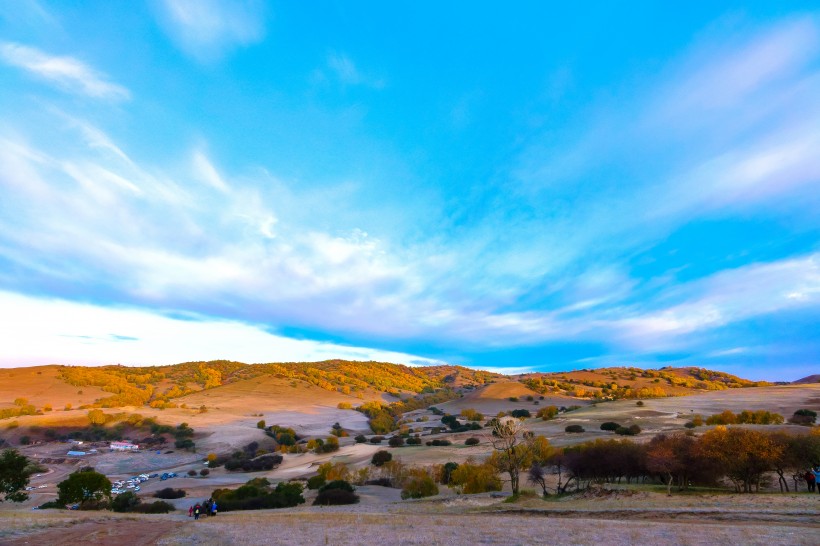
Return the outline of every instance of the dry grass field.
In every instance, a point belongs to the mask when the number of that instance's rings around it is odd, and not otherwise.
[[[22,368],[0,369],[0,409],[13,407],[13,401],[17,398],[21,397],[26,399],[38,409],[42,409],[46,404],[51,404],[54,410],[61,410],[69,403],[75,408],[82,405],[91,404],[97,399],[107,395],[102,389],[92,386],[77,387],[62,381],[58,376],[58,365]]]
[[[820,495],[689,495],[671,498],[655,493],[624,494],[608,491],[603,496],[577,495],[552,502],[531,498],[508,504],[485,494],[403,502],[393,496],[364,492],[359,506],[320,508],[305,505],[291,509],[225,513],[195,521],[180,513],[154,516],[45,511],[24,513],[0,512],[0,545],[40,544],[76,544],[92,541],[99,546],[120,544],[201,545],[265,544],[352,545],[370,544],[455,545],[607,544],[612,545],[653,544],[709,545],[714,544],[757,544],[814,545],[820,529],[816,516],[820,507]]]

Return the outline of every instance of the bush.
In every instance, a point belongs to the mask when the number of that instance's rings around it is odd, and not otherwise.
[[[311,476],[307,481],[307,485],[308,489],[312,490],[316,490],[325,485],[326,481],[325,477],[321,475]]]
[[[466,439],[465,441],[465,445],[467,446],[471,446],[476,445],[480,443],[480,439],[473,437]]]
[[[414,498],[412,499],[427,497],[437,495],[439,492],[438,488],[434,480],[429,476],[425,474],[423,475],[413,476],[408,479],[401,493],[401,498],[403,499]]]
[[[127,491],[116,496],[111,503],[111,509],[115,512],[129,512],[140,503],[140,500],[135,493],[131,491]]]
[[[558,407],[552,405],[540,409],[535,416],[544,420],[548,420],[554,418],[559,412]]]
[[[634,424],[628,427],[618,427],[615,431],[616,434],[633,436],[638,434],[641,432],[641,428],[636,424]]]
[[[406,440],[406,444],[409,445],[421,445],[422,441],[421,438],[417,437],[411,437]]]
[[[585,432],[585,429],[580,425],[569,425],[565,427],[565,432],[568,433],[581,433]]]
[[[350,483],[345,480],[334,480],[318,488],[320,493],[325,491],[337,489],[347,491],[351,493],[355,491],[354,487]]]
[[[229,471],[235,471],[240,470],[246,472],[256,472],[270,470],[281,463],[283,459],[282,455],[276,454],[271,454],[262,456],[255,459],[244,458],[240,453],[240,457],[231,459],[225,462],[225,469]]]
[[[155,501],[149,504],[138,504],[129,511],[134,512],[148,514],[161,514],[168,513],[175,510],[175,507],[171,504],[164,501]]]
[[[619,427],[620,429],[621,425],[615,422],[605,422],[600,425],[600,429],[602,430],[609,431],[616,431]]]
[[[382,436],[377,435],[370,438],[369,442],[373,444],[380,444],[384,439],[384,437]]]
[[[393,456],[390,452],[384,450],[380,450],[373,454],[371,461],[371,464],[378,467],[392,460]]]
[[[516,409],[511,412],[511,416],[515,418],[527,418],[531,417],[531,414],[529,410],[525,409]]]
[[[400,436],[394,436],[389,439],[388,444],[391,447],[400,447],[404,445],[404,439]]]
[[[640,400],[636,402],[636,405],[640,407],[644,406],[644,402]]]
[[[355,493],[340,489],[330,489],[319,493],[313,503],[313,505],[327,506],[334,505],[344,505],[355,504],[359,502],[359,497]]]
[[[512,396],[507,399],[511,402],[518,402],[518,397]]]
[[[305,502],[302,494],[303,488],[302,484],[295,482],[282,482],[271,488],[269,480],[263,478],[256,478],[249,481],[244,485],[235,490],[223,489],[216,489],[211,496],[216,500],[221,511],[248,510],[292,507]]]
[[[795,411],[792,417],[790,417],[788,421],[793,424],[801,425],[806,426],[812,426],[815,422],[817,416],[817,412],[807,409],[800,409]]]
[[[257,428],[261,429],[265,429],[266,428],[266,424],[265,420],[261,420],[257,422]]]
[[[359,434],[361,435],[354,436],[356,437],[354,439],[356,443],[364,443],[368,440],[367,439],[364,435]]]
[[[199,475],[202,477],[206,477],[208,476],[210,472],[208,468],[200,470]]]
[[[193,477],[197,475],[197,471],[193,469],[190,469],[187,473],[188,476]]]
[[[175,499],[182,498],[186,496],[186,492],[181,489],[175,489],[168,487],[155,492],[153,496],[160,499]]]
[[[448,446],[452,445],[452,442],[448,440],[438,439],[426,442],[427,447],[428,446]]]

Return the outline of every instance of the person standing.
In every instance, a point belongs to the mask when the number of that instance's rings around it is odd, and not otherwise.
[[[817,480],[814,472],[810,470],[804,474],[804,478],[807,484],[808,490],[810,492],[814,492],[817,484]]]
[[[815,488],[820,494],[820,487],[818,487],[818,483],[820,483],[820,467],[815,467],[813,471],[813,472],[815,479]]]
[[[194,507],[192,504],[189,508],[188,515],[188,517],[192,517],[193,513]]]
[[[215,516],[217,513],[217,504],[215,500],[211,502],[211,516]]]
[[[194,519],[197,520],[198,520],[201,512],[201,506],[198,502],[194,507]]]

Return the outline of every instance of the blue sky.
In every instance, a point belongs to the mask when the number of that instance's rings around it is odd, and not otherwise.
[[[566,7],[547,4],[331,2],[312,4],[176,0],[125,3],[20,1],[0,2],[0,251],[1,365],[128,363],[154,364],[220,357],[254,362],[342,357],[412,363],[448,362],[495,370],[561,370],[617,365],[698,365],[756,378],[791,380],[820,370],[820,14],[813,3],[584,3]]]

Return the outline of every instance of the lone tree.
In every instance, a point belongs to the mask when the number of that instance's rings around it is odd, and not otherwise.
[[[497,420],[493,427],[491,439],[492,444],[496,451],[491,456],[488,461],[492,465],[501,473],[507,473],[510,477],[511,488],[514,496],[519,493],[520,479],[520,473],[531,465],[533,458],[532,450],[527,440],[532,440],[532,434],[525,431],[523,422],[517,419]]]
[[[110,499],[111,482],[102,474],[96,472],[92,469],[78,471],[73,473],[65,480],[58,484],[58,502],[61,504],[82,503],[93,500],[98,501],[104,498]]]
[[[19,454],[16,450],[9,449],[4,451],[0,457],[0,502],[7,500],[14,502],[22,502],[28,499],[28,494],[24,491],[29,482],[30,471],[26,469],[29,465],[29,459],[23,455]]]

